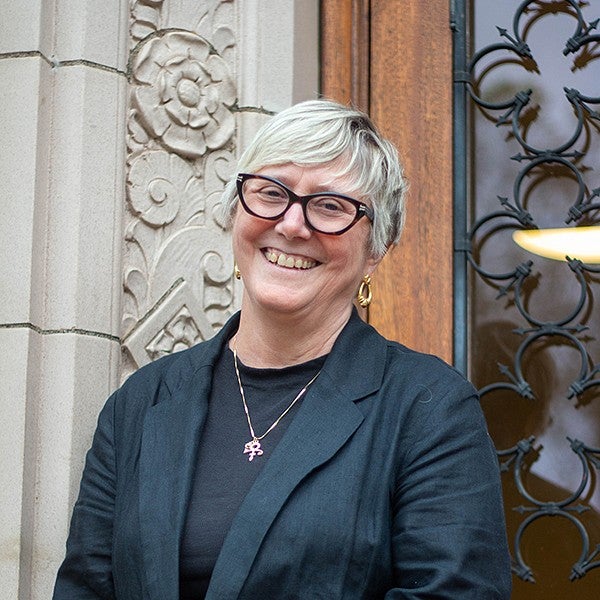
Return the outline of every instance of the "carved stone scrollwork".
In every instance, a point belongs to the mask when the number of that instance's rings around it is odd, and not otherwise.
[[[169,353],[190,347],[203,339],[198,327],[187,306],[183,305],[181,309],[150,342],[146,347],[147,354],[153,359]]]
[[[131,41],[135,43],[139,41],[159,29],[160,13],[164,0],[134,0],[131,5],[131,16],[130,35]]]
[[[235,43],[232,3],[215,0],[201,3],[181,1],[173,4],[167,0],[137,0],[131,4],[130,32],[134,48],[130,62],[130,110],[128,118],[128,166],[123,285],[123,352],[122,377],[162,355],[184,348],[211,337],[237,307],[240,288],[233,278],[233,259],[230,240],[220,216],[220,199],[225,183],[232,177],[235,163],[235,118],[232,112],[237,96],[230,67]],[[196,23],[197,31],[179,29],[183,23]]]
[[[130,165],[128,180],[128,201],[131,212],[146,224],[152,227],[170,225],[181,212],[180,220],[187,222],[203,220],[204,206],[204,190],[201,180],[195,176],[189,164],[178,156],[161,151],[148,151],[135,158]]]
[[[137,365],[143,364],[169,353],[190,347],[200,341],[210,338],[214,332],[212,326],[205,315],[201,304],[195,297],[187,283],[181,277],[172,287],[145,318],[136,325],[124,340],[124,345]]]
[[[202,339],[207,339],[233,310],[232,303],[234,295],[232,273],[233,258],[229,239],[218,219],[218,210],[223,183],[219,173],[226,174],[230,171],[231,155],[227,150],[211,154],[210,160],[204,161],[204,177],[197,176],[188,162],[176,155],[158,150],[150,150],[139,155],[131,161],[128,179],[128,206],[132,219],[126,231],[124,298],[124,345],[135,358],[135,367],[156,358],[156,348],[147,346],[173,319],[175,314],[184,304]],[[181,303],[180,296],[169,293],[178,279],[185,281],[186,301]],[[131,345],[134,331],[145,340],[146,355],[142,354],[138,344],[134,353]],[[156,314],[163,315],[165,320],[157,320]],[[158,309],[164,306],[171,306],[163,312]],[[180,347],[175,339],[172,349]]]

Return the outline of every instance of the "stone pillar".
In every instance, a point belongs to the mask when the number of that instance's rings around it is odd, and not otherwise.
[[[242,151],[260,126],[267,120],[268,116],[301,101],[316,98],[319,92],[319,0],[245,0],[239,3],[239,9],[238,90],[238,102],[239,108],[237,138],[238,148]]]
[[[167,352],[176,351],[211,336],[240,304],[241,284],[233,279],[229,235],[215,217],[220,193],[248,139],[270,115],[298,101],[318,95],[318,0],[32,0],[27,2],[0,0],[0,206],[0,539],[1,597],[34,600],[50,598],[57,567],[62,559],[70,515],[98,413],[108,394],[134,369]]]
[[[0,220],[0,388],[0,578],[3,598],[49,599],[57,567],[64,553],[65,533],[84,458],[99,408],[118,380],[122,209],[124,202],[127,33],[127,0],[107,0],[101,3],[81,0],[34,0],[20,3],[4,0],[0,28],[0,103],[2,135],[0,178],[2,213]]]

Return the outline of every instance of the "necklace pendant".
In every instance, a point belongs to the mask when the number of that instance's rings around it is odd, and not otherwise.
[[[244,454],[249,454],[248,459],[250,462],[256,457],[254,456],[259,456],[263,455],[263,450],[261,449],[261,445],[258,439],[254,438],[245,444],[244,449]]]

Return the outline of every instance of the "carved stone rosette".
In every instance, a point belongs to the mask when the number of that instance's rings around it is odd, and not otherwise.
[[[199,3],[194,1],[138,0],[131,5],[130,35],[133,47],[130,62],[130,104],[128,116],[128,167],[124,249],[122,329],[123,348],[122,377],[154,359],[211,337],[236,308],[238,294],[233,276],[233,258],[229,236],[219,215],[221,193],[235,166],[235,118],[233,112],[237,97],[232,71],[234,50],[232,3],[215,0]],[[194,31],[177,27],[183,23],[197,23]]]

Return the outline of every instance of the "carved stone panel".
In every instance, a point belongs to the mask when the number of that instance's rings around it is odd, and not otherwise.
[[[124,247],[122,330],[123,348],[122,376],[163,355],[192,345],[213,335],[239,305],[239,289],[233,277],[233,259],[229,235],[219,217],[220,197],[226,181],[232,176],[236,158],[235,119],[234,115],[237,98],[234,71],[235,58],[234,3],[225,1],[139,0],[131,4],[130,36],[131,44],[128,128],[128,167]]]

